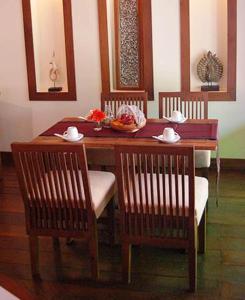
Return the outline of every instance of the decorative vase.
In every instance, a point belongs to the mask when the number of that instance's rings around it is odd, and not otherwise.
[[[96,127],[94,129],[95,131],[99,131],[102,130],[102,122],[100,121],[98,122],[96,122]]]
[[[111,126],[110,127],[111,120],[112,119],[108,117],[104,119],[102,123],[103,127],[106,128],[110,128]]]

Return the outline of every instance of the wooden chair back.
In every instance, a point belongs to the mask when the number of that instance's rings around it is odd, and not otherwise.
[[[102,93],[101,96],[101,109],[104,110],[107,104],[111,109],[115,117],[119,107],[123,104],[134,105],[138,106],[140,110],[144,112],[146,119],[147,117],[147,105],[148,93],[146,92],[112,92],[108,93]]]
[[[118,145],[115,150],[116,152],[116,168],[117,172],[119,201],[122,229],[122,240],[126,239],[130,243],[163,244],[168,247],[188,247],[188,238],[193,237],[194,231],[194,178],[195,174],[193,157],[194,153],[193,147],[185,146],[173,146],[159,145],[154,147],[150,146],[142,146]]]
[[[159,118],[166,117],[171,117],[173,111],[176,110],[181,111],[186,118],[193,119],[208,119],[208,92],[159,92]]]
[[[24,202],[26,215],[26,224],[28,234],[63,236],[81,236],[81,232],[87,233],[89,228],[88,223],[92,223],[94,212],[91,203],[91,194],[88,176],[87,163],[84,146],[72,144],[61,145],[22,143],[13,143],[12,147],[18,178]]]

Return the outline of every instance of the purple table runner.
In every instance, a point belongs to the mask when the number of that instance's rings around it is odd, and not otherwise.
[[[41,134],[41,136],[53,136],[54,133],[63,134],[69,126],[76,126],[79,132],[84,134],[85,137],[105,137],[128,138],[149,138],[155,135],[161,135],[165,127],[172,127],[180,135],[182,139],[211,139],[216,140],[217,136],[218,122],[196,123],[186,122],[181,124],[171,123],[165,123],[151,122],[149,119],[145,127],[134,133],[122,132],[114,130],[110,128],[104,128],[100,131],[94,131],[95,123],[91,123],[82,121],[61,121],[57,123]]]

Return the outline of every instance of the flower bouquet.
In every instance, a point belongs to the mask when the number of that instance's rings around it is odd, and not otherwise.
[[[90,114],[87,116],[87,120],[89,121],[93,121],[96,122],[97,126],[93,129],[97,131],[98,131],[102,129],[102,122],[106,117],[105,113],[99,109],[93,109],[95,110],[90,110]]]

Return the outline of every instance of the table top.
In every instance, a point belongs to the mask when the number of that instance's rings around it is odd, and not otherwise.
[[[160,142],[151,138],[139,138],[135,139],[131,138],[102,137],[86,137],[75,143],[85,144],[86,148],[114,148],[114,146],[119,144],[142,145],[156,145],[160,143]],[[196,150],[217,150],[218,140],[198,139],[181,139],[180,141],[173,145],[194,145]],[[38,136],[32,141],[35,143],[56,143],[54,144],[69,143],[65,141],[58,137],[52,136]],[[218,120],[214,119],[205,119],[197,120],[192,119],[185,121],[192,124],[217,124]],[[61,120],[67,122],[71,121],[72,122],[81,120],[78,118],[72,117],[68,117]],[[162,119],[148,119],[152,122],[161,123],[165,123],[169,121]],[[172,145],[174,144],[167,144]]]

